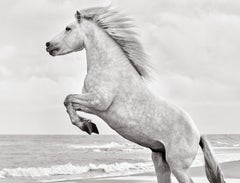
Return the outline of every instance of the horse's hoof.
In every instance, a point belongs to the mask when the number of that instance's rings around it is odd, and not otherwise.
[[[98,128],[97,127],[95,123],[90,122],[92,126],[92,132],[98,134],[99,134]]]
[[[89,122],[84,122],[83,125],[83,129],[82,130],[86,132],[90,135],[91,135],[92,131],[92,129]]]
[[[83,127],[83,131],[87,132],[90,136],[92,132],[93,133],[99,134],[99,132],[97,128],[96,124],[95,124],[91,122],[84,122]]]

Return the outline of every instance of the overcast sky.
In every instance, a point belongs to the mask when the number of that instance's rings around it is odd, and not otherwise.
[[[149,60],[157,70],[158,74],[150,85],[151,90],[156,94],[165,98],[183,108],[190,114],[196,123],[201,133],[240,133],[240,18],[240,2],[236,0],[132,0],[113,0],[112,5],[125,11],[134,19],[142,42],[149,56]],[[66,95],[72,93],[80,93],[86,71],[85,53],[83,52],[60,57],[50,57],[45,50],[45,42],[64,29],[66,25],[74,20],[75,10],[90,7],[107,5],[112,1],[108,0],[41,0],[37,1],[27,0],[6,0],[0,2],[0,120],[0,134],[84,134],[78,129],[72,125],[63,105],[63,101]],[[96,123],[101,133],[114,133],[105,123],[96,117],[90,116]]]

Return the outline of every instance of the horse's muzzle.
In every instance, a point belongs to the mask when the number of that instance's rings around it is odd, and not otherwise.
[[[56,53],[61,49],[55,46],[49,42],[47,42],[46,45],[46,51],[52,56],[56,56]]]

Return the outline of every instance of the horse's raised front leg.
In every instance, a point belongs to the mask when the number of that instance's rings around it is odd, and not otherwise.
[[[83,131],[87,132],[90,136],[92,134],[90,133],[95,133],[99,134],[96,124],[95,124],[90,120],[85,118],[78,115],[76,111],[84,111],[90,113],[91,113],[91,110],[86,107],[82,106],[78,104],[74,104],[67,100],[67,97],[64,102],[64,104],[67,110],[67,112],[69,115],[71,121],[73,125],[77,126],[79,128]]]
[[[155,170],[157,177],[158,183],[171,183],[171,172],[169,166],[164,157],[164,154],[159,152],[152,152],[152,159],[154,164]]]
[[[76,94],[72,94],[67,96],[64,102],[65,107],[66,105],[67,111],[73,124],[77,126],[84,131],[85,131],[90,134],[93,132],[98,134],[98,130],[96,125],[89,120],[86,119],[77,115],[76,110],[94,114],[97,111],[105,111],[110,105],[112,101],[112,98],[110,98],[110,95],[105,95],[107,94],[103,93],[97,92],[99,93],[94,93]]]

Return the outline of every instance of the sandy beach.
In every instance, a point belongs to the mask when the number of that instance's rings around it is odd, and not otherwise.
[[[115,177],[107,178],[87,179],[66,181],[61,181],[59,182],[70,183],[126,183],[124,182],[133,183],[157,183],[156,178],[154,172],[149,172],[151,173],[146,173],[128,176]],[[227,182],[230,183],[239,183],[240,181],[240,160],[236,161],[221,163],[221,166],[225,176]],[[195,183],[208,183],[208,181],[205,175],[204,168],[202,167],[195,167],[191,168],[190,173]],[[173,183],[177,183],[176,179],[172,176]]]

